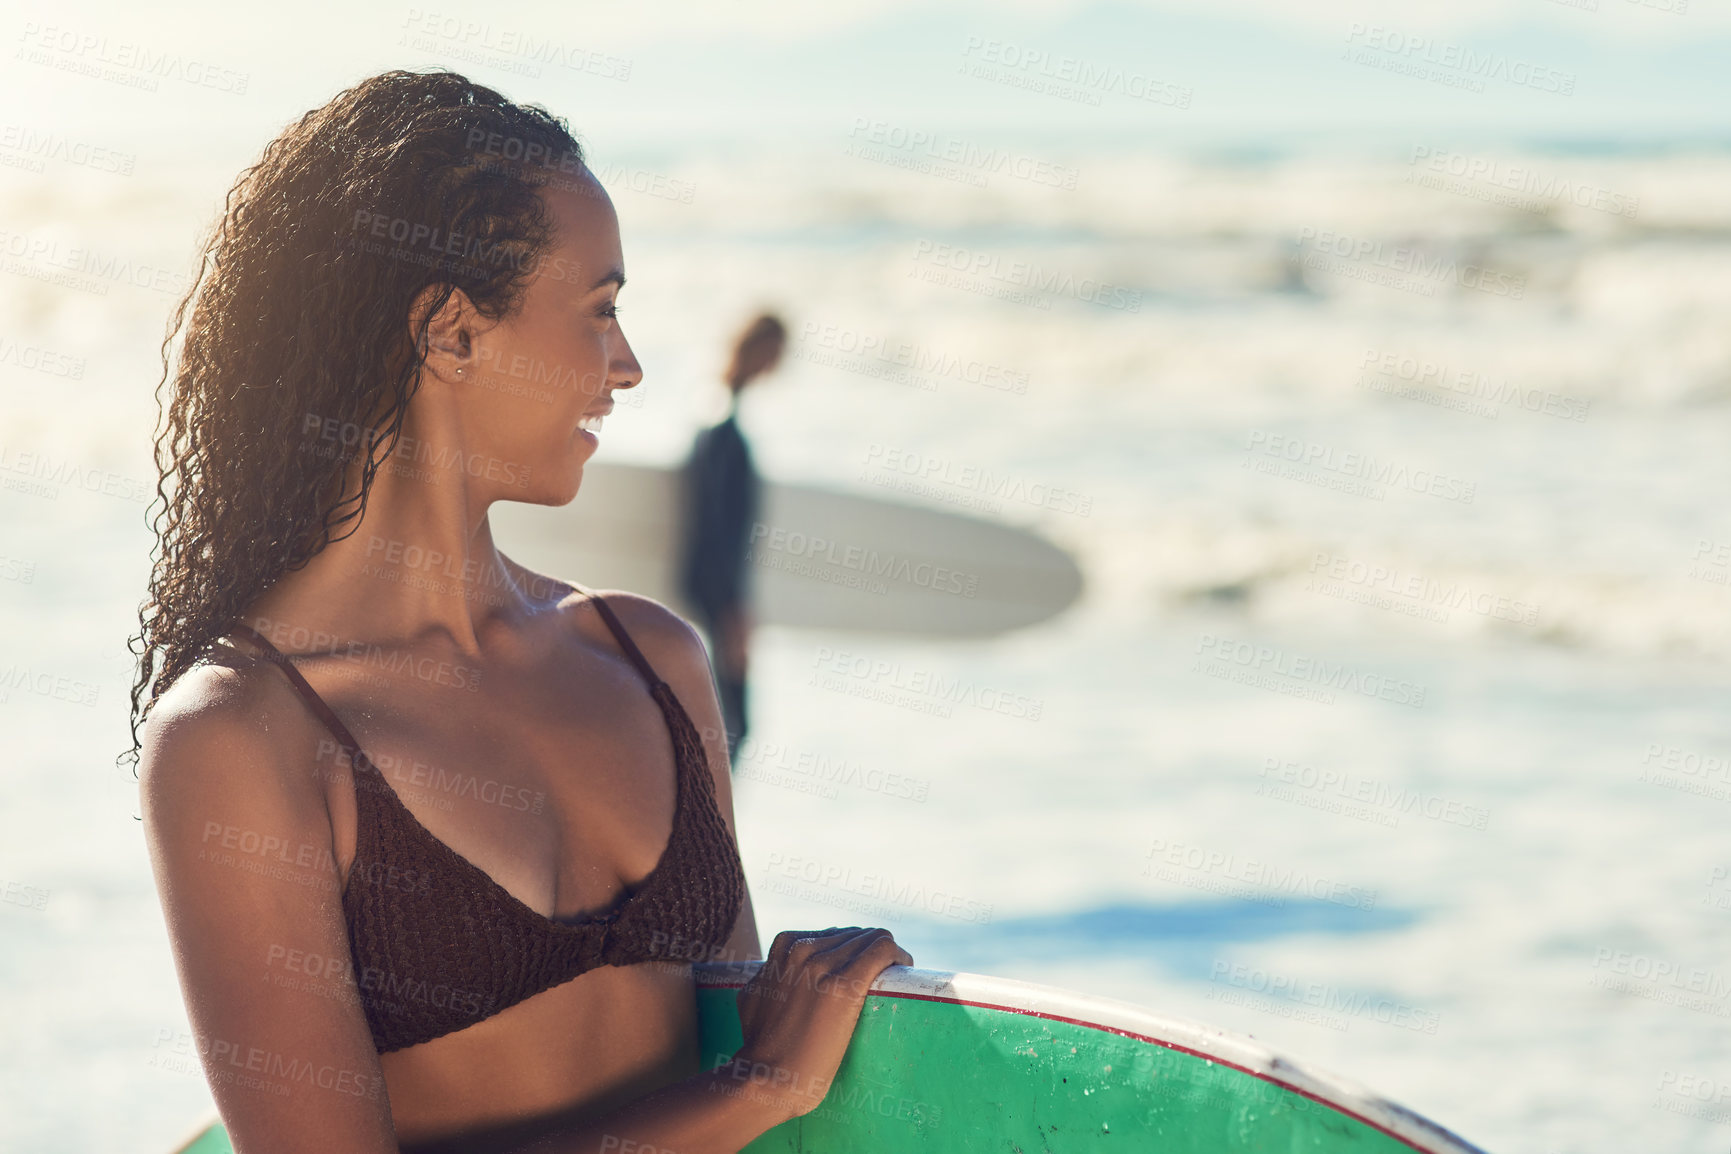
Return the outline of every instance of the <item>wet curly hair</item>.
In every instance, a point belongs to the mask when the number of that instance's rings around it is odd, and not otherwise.
[[[553,224],[538,192],[551,182],[579,188],[584,153],[564,120],[449,72],[400,70],[369,77],[293,123],[237,178],[204,241],[198,275],[171,317],[161,348],[155,459],[160,476],[148,520],[156,537],[148,590],[129,649],[138,660],[131,696],[131,759],[136,773],[141,727],[159,698],[265,589],[359,526],[375,476],[395,446],[424,361],[428,320],[460,289],[481,315],[494,320],[512,314],[552,238]]]

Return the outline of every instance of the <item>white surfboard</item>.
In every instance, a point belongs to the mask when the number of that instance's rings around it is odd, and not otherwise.
[[[1074,602],[1082,589],[1081,571],[1068,553],[1034,533],[986,519],[821,488],[766,480],[748,561],[753,568],[754,614],[760,624],[933,636],[989,636],[1045,621]],[[677,586],[679,472],[673,467],[594,463],[587,465],[579,494],[569,506],[554,508],[502,502],[491,510],[495,540],[502,552],[532,569],[578,581],[592,588],[618,588],[649,596],[689,616]]]

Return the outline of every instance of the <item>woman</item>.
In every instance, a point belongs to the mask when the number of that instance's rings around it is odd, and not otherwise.
[[[739,997],[745,1041],[731,1069],[699,1069],[690,960],[756,958],[758,937],[735,845],[727,757],[704,649],[691,627],[653,600],[566,584],[523,569],[495,549],[486,511],[498,499],[559,506],[574,498],[614,391],[638,386],[642,374],[615,316],[624,274],[616,216],[562,121],[451,74],[387,73],[361,83],[289,127],[237,181],[169,337],[180,340],[158,452],[165,498],[133,700],[146,834],[194,1035],[224,1120],[239,1151],[624,1150],[730,1151],[819,1103],[877,973],[911,960],[882,929],[777,935],[762,973]]]

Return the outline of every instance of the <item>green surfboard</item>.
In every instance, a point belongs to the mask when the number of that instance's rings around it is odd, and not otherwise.
[[[1001,978],[893,967],[874,983],[837,1076],[817,1110],[770,1130],[744,1149],[747,1154],[1064,1154],[1110,1150],[1176,1154],[1485,1154],[1443,1128],[1360,1087],[1290,1062],[1251,1039],[1158,1015],[1134,1005]],[[742,1043],[734,996],[760,962],[694,966],[697,973],[700,1039],[706,1068],[722,1064]],[[211,1123],[175,1154],[228,1154],[231,1149],[221,1123]]]

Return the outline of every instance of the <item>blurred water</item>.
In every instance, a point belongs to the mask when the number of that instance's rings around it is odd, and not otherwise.
[[[837,148],[824,153],[723,154],[645,162],[689,200],[616,186],[631,282],[621,318],[648,371],[640,406],[622,406],[602,438],[609,459],[672,461],[711,409],[724,338],[754,304],[784,307],[796,339],[781,378],[747,398],[744,419],[767,473],[884,494],[886,456],[919,461],[925,500],[1033,526],[1078,552],[1090,581],[1084,601],[1060,620],[992,642],[930,644],[768,631],[755,657],[754,738],[742,752],[737,808],[762,931],[854,920],[892,925],[922,965],[983,971],[1094,991],[1244,1032],[1387,1093],[1498,1152],[1722,1147],[1727,1119],[1682,1086],[1726,1079],[1727,811],[1725,696],[1731,636],[1731,457],[1729,156],[1498,153],[1466,158],[1454,184],[1428,153],[1152,158],[1143,150],[1042,153],[1074,186],[909,171]],[[161,1150],[209,1101],[170,1051],[185,1024],[124,771],[126,650],[150,550],[137,494],[150,486],[151,370],[169,293],[97,276],[70,288],[12,249],[0,280],[0,610],[7,769],[0,782],[0,1016],[8,1021],[0,1147],[36,1150]],[[75,174],[0,179],[7,236],[123,251],[135,262],[178,270],[222,181],[185,173],[168,185]],[[825,646],[971,680],[1041,702],[1037,721],[956,705],[948,716],[837,693],[812,681]],[[1083,516],[941,480],[983,469],[1086,498]],[[874,349],[909,348],[929,364],[988,365],[995,385],[936,370],[901,379]],[[854,763],[861,772],[826,784],[800,772],[801,756]],[[1302,678],[1317,664],[1349,671],[1332,689]],[[1016,264],[1043,269],[1051,289],[1028,289]]]

